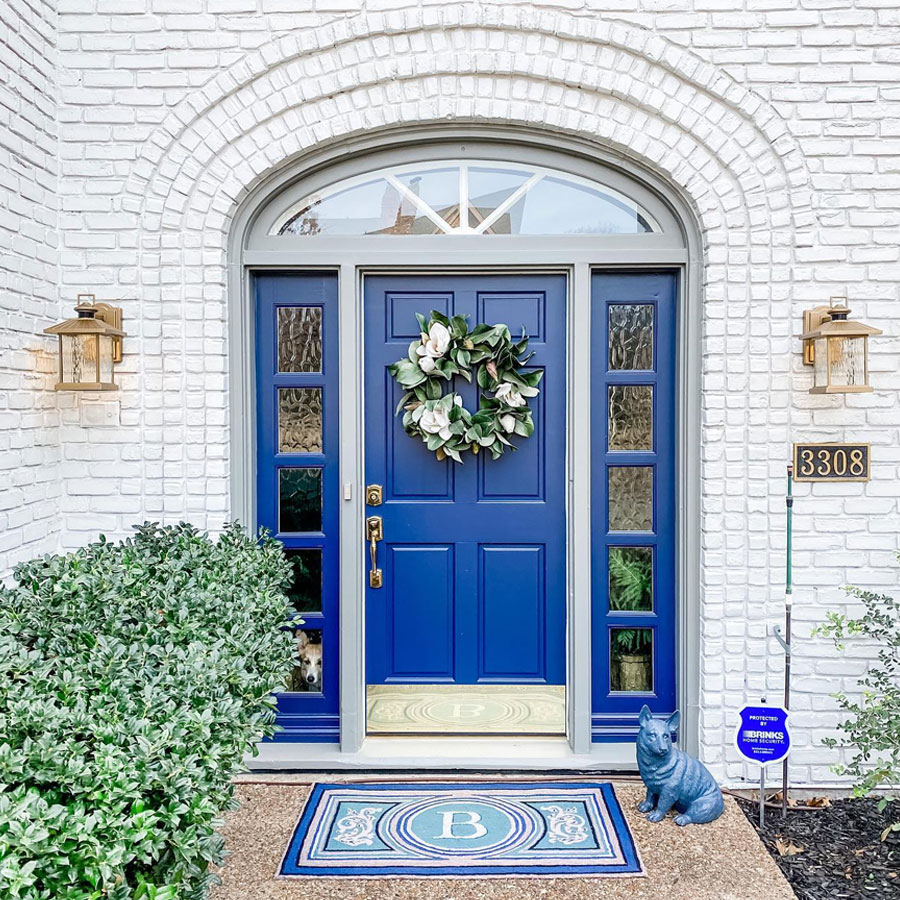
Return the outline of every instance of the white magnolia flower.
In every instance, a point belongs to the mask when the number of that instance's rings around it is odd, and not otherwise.
[[[433,322],[427,335],[422,332],[422,346],[417,348],[417,354],[421,357],[441,358],[447,351],[450,343],[450,332],[444,325],[438,322]]]
[[[419,360],[419,366],[422,371],[427,374],[433,371],[436,367],[434,359],[430,356],[422,356]]]
[[[503,382],[497,388],[495,392],[496,399],[500,400],[508,406],[513,407],[520,407],[525,406],[526,401],[517,388],[512,384],[508,382]]]
[[[512,414],[508,413],[503,415],[499,418],[499,422],[502,428],[508,433],[512,433],[515,427],[516,421],[515,417]]]
[[[437,409],[431,410],[425,409],[419,420],[419,425],[422,431],[428,434],[437,434],[444,440],[451,438],[449,413],[442,409]]]

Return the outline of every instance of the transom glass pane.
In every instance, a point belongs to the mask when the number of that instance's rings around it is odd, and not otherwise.
[[[278,372],[284,373],[303,372],[322,372],[322,307],[296,307],[278,307],[277,318]]]
[[[311,194],[279,217],[269,234],[280,235],[471,234],[557,235],[570,234],[637,234],[661,231],[652,216],[632,199],[600,183],[554,169],[516,164],[474,160],[465,162],[439,162],[390,167],[361,176],[351,177]]]
[[[318,468],[284,468],[279,470],[279,531],[283,533],[310,532],[322,531],[322,485],[321,480],[322,470]]]
[[[469,193],[470,215],[472,224],[478,227],[516,192],[521,190],[533,175],[530,170],[518,170],[499,167],[485,167],[469,166]],[[484,233],[495,234],[510,233],[511,227],[509,212],[505,212],[495,223],[484,226]]]
[[[609,370],[653,370],[653,328],[654,310],[651,304],[611,304],[609,308]]]
[[[610,451],[651,450],[653,445],[652,441],[653,385],[609,385],[608,390],[608,447]]]
[[[283,388],[278,390],[278,452],[321,453],[323,448],[322,431],[322,388]]]
[[[441,219],[448,224],[459,225],[460,173],[459,166],[428,170],[419,170],[395,175],[397,180]],[[402,233],[425,234],[441,233],[443,229],[424,212],[424,207],[419,205],[411,197],[404,197],[405,203],[413,211],[415,221],[409,231]]]
[[[511,207],[509,214],[510,234],[634,234],[648,232],[652,230],[635,205],[624,198],[614,197],[602,190],[556,178],[544,177]]]
[[[653,468],[648,466],[634,466],[630,467],[610,466],[608,470],[608,495],[609,527],[610,531],[651,531],[653,526],[652,504],[653,496]]]

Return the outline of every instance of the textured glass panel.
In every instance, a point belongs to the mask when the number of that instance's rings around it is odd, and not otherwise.
[[[526,194],[511,207],[509,215],[509,234],[634,234],[648,232],[652,230],[636,205],[627,198],[558,177],[544,177],[528,190]]]
[[[279,470],[279,531],[285,533],[322,531],[322,489],[320,468],[286,468]]]
[[[651,370],[653,366],[653,306],[646,304],[617,304],[609,306],[609,370]]]
[[[609,412],[608,435],[608,450],[652,450],[653,387],[649,385],[609,385],[608,390],[608,408]]]
[[[297,646],[299,659],[292,670],[288,688],[292,692],[322,693],[323,657],[323,647],[322,632],[319,628],[297,631]]]
[[[609,606],[612,611],[653,611],[653,552],[651,547],[608,547],[609,573]]]
[[[826,387],[828,383],[827,366],[827,339],[823,338],[814,341],[814,382],[815,386]]]
[[[62,382],[67,383],[97,383],[97,335],[76,335],[62,335]]]
[[[649,628],[610,628],[610,686],[612,691],[625,692],[641,692],[645,693],[653,691],[653,631]]]
[[[618,467],[612,466],[608,468],[609,502],[609,527],[611,531],[652,531],[652,497],[653,471],[651,467]]]
[[[841,386],[853,386],[865,384],[865,338],[861,337],[854,338],[828,338],[829,360],[831,368],[831,384]]]
[[[280,388],[278,392],[278,426],[279,452],[292,452],[321,453],[323,445],[322,434],[322,388]]]
[[[322,612],[322,550],[317,548],[305,549],[285,549],[285,554],[293,565],[293,582],[286,592],[295,610],[302,613]]]
[[[322,372],[322,308],[313,306],[305,307],[280,307],[277,312],[278,336],[278,372]]]
[[[105,383],[110,383],[114,382],[113,365],[114,344],[112,336],[99,336],[100,372],[100,382]]]

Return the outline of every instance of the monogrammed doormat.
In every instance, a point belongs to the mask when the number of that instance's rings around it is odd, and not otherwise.
[[[424,878],[509,877],[590,877],[643,875],[644,870],[612,786],[606,783],[418,783],[314,784],[279,869],[280,877]]]

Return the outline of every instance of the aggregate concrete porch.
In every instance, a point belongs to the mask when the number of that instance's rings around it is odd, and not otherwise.
[[[648,822],[634,808],[644,792],[638,783],[612,780],[647,871],[647,877],[574,879],[495,879],[473,880],[417,879],[290,881],[274,877],[313,779],[291,775],[272,775],[262,784],[258,776],[241,777],[236,791],[241,808],[227,816],[224,831],[230,856],[220,872],[224,883],[212,891],[211,900],[286,900],[370,898],[374,900],[480,900],[561,898],[565,900],[589,900],[593,898],[631,898],[643,900],[792,900],[796,897],[733,799],[727,797],[724,817],[709,826],[678,828],[670,819],[657,825]],[[393,776],[357,777],[321,776],[314,780],[334,782],[389,781]],[[450,780],[439,776],[416,776],[416,780]],[[586,780],[589,776],[553,780]],[[514,776],[514,780],[530,780],[525,776]],[[473,781],[479,777],[466,776],[464,780]]]

